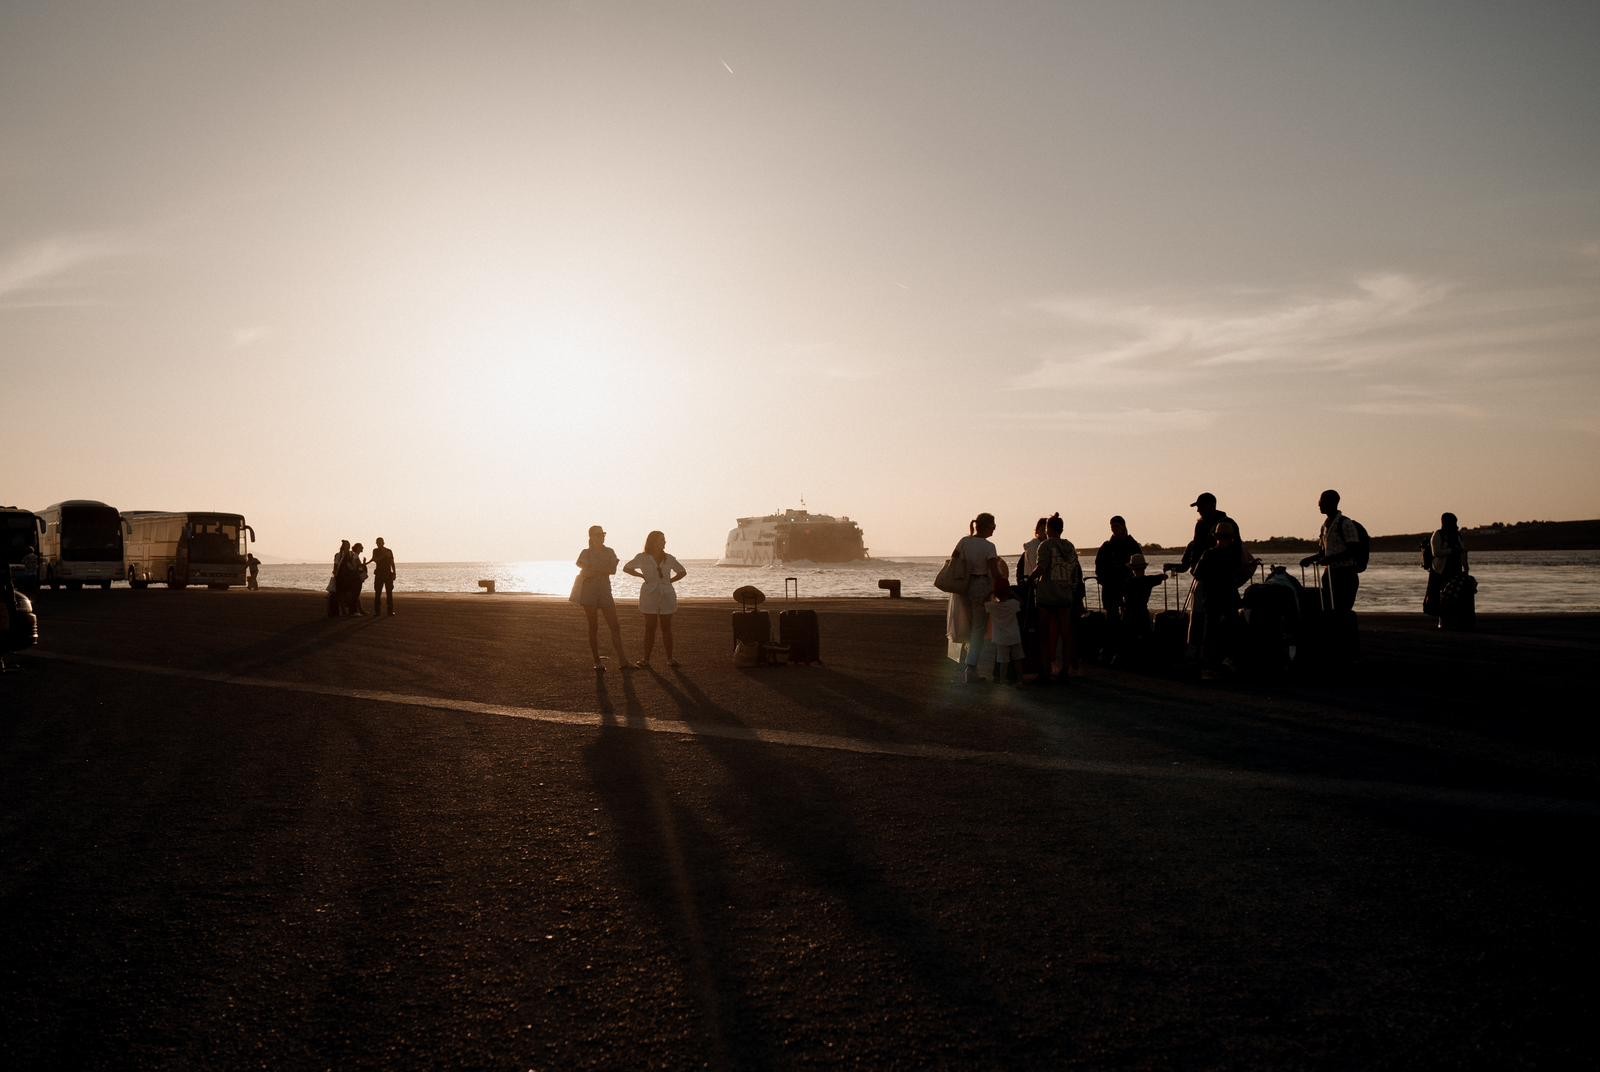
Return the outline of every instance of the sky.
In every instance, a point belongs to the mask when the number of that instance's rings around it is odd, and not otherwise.
[[[1448,509],[1465,524],[1600,516],[1600,4],[1586,3],[359,3],[4,3],[0,5],[0,383],[8,429],[0,501],[36,509],[65,498],[96,498],[125,509],[219,509],[244,513],[265,557],[322,561],[341,540],[385,536],[403,562],[570,558],[597,521],[620,551],[660,528],[680,557],[715,557],[736,517],[800,506],[857,519],[875,556],[944,554],[979,510],[996,514],[1001,547],[1021,545],[1037,517],[1059,510],[1074,543],[1095,547],[1118,512],[1141,541],[1183,542],[1197,492],[1211,490],[1249,537],[1315,534],[1325,486],[1374,534],[1430,530]]]

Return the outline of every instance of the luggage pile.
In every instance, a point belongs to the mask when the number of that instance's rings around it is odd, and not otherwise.
[[[758,607],[767,600],[764,592],[749,584],[734,591],[733,597],[741,609],[732,614],[733,660],[736,667],[749,668],[790,663],[806,665],[820,663],[820,633],[817,612],[813,609],[799,607],[798,578],[785,578],[785,609],[779,612],[775,639],[771,613]]]

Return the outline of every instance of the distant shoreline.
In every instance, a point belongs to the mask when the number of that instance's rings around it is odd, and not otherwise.
[[[1575,521],[1499,523],[1461,530],[1470,551],[1579,551],[1600,550],[1600,519]],[[1309,553],[1317,549],[1315,537],[1274,536],[1261,540],[1245,540],[1245,548],[1256,553]],[[1430,531],[1372,536],[1373,552],[1411,552],[1432,535]],[[872,557],[868,562],[890,562],[944,557],[941,552],[927,555],[899,554]],[[262,556],[262,564],[273,566],[308,566],[324,564],[329,560],[319,558],[315,561],[288,561]],[[1146,555],[1182,555],[1183,545],[1173,547],[1148,544],[1142,549]],[[418,562],[413,565],[463,565],[486,560],[469,559],[454,561]],[[717,561],[716,555],[683,559],[698,563]],[[1092,553],[1095,545],[1086,544],[1078,549],[1084,554]]]

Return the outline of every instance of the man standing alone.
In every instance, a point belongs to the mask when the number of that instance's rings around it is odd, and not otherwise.
[[[384,539],[380,536],[376,541],[370,559],[374,575],[375,615],[383,613],[383,601],[385,590],[387,590],[388,604],[387,614],[393,617],[393,589],[396,572],[393,552],[386,547]]]
[[[1322,585],[1325,604],[1341,614],[1353,610],[1359,584],[1359,570],[1354,553],[1362,540],[1355,523],[1341,513],[1339,508],[1340,496],[1336,490],[1328,489],[1319,496],[1318,509],[1325,517],[1319,536],[1319,552],[1302,560],[1301,566],[1320,564],[1326,567]]]

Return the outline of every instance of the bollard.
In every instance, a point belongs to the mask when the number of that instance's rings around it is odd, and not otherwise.
[[[485,589],[487,594],[495,594],[496,579],[480,579],[477,583],[479,587]]]
[[[887,591],[890,599],[896,599],[901,598],[901,581],[898,579],[880,579],[878,582],[878,587]]]

